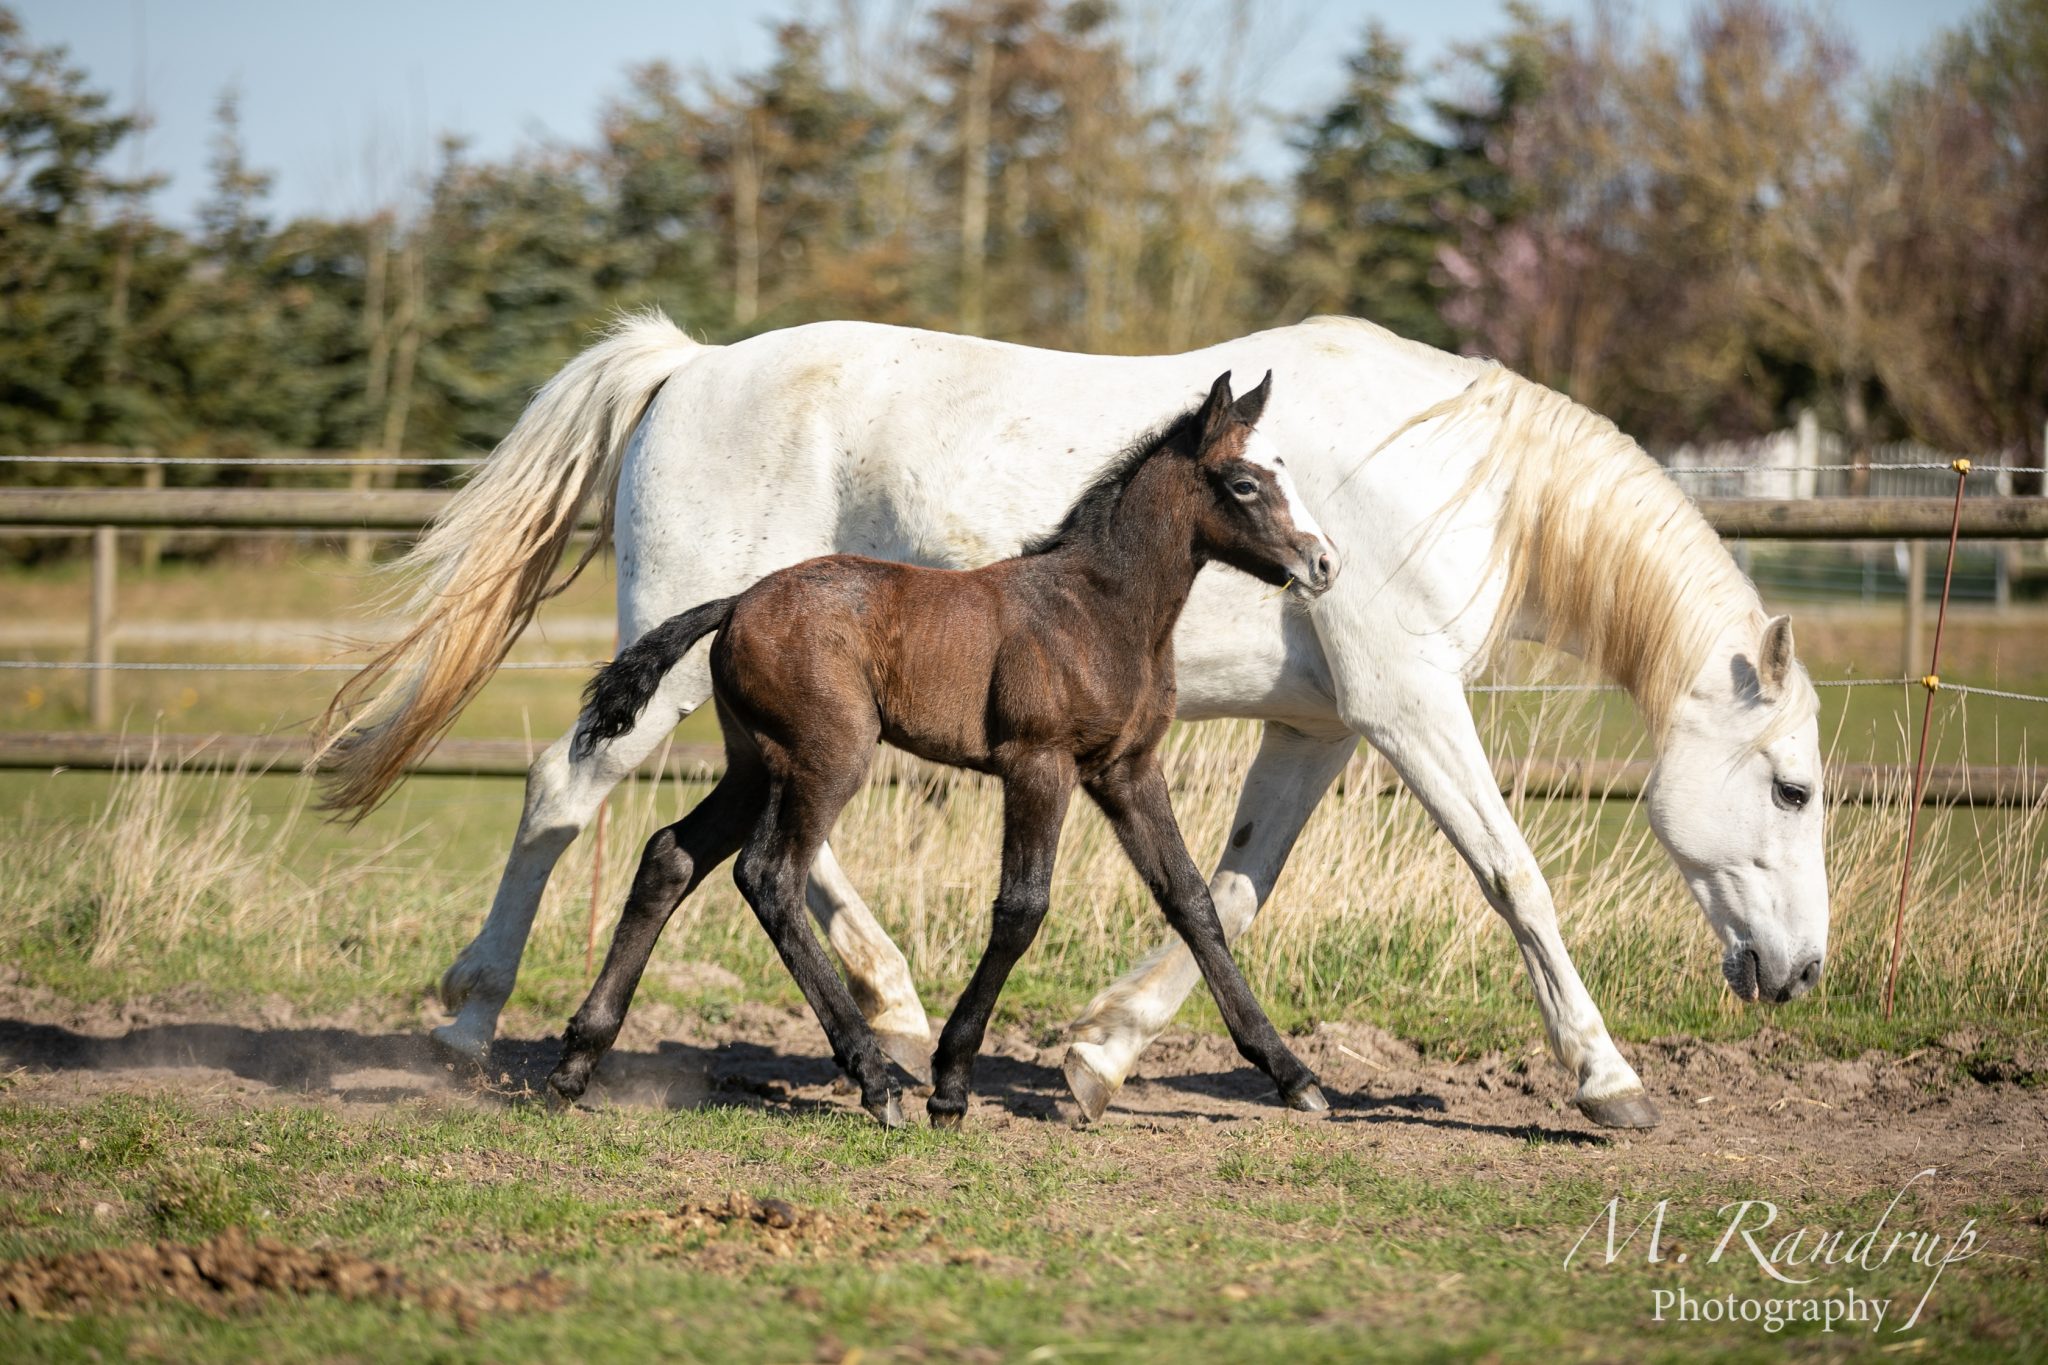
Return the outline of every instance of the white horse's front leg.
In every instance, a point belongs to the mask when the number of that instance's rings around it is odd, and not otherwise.
[[[1272,888],[1306,820],[1355,749],[1357,736],[1348,731],[1311,734],[1269,721],[1232,820],[1230,835],[1210,888],[1226,936],[1234,941],[1250,924]],[[1077,1102],[1090,1121],[1100,1116],[1144,1049],[1166,1027],[1201,976],[1187,948],[1175,940],[1152,951],[1134,969],[1098,995],[1071,1026],[1064,1073]]]
[[[1574,1102],[1594,1122],[1616,1128],[1653,1127],[1660,1118],[1635,1072],[1615,1046],[1560,937],[1551,892],[1499,789],[1461,693],[1452,685],[1440,690],[1419,689],[1408,695],[1401,722],[1377,745],[1474,871],[1489,902],[1512,929],[1532,981],[1553,1055],[1578,1081]]]
[[[930,1084],[932,1044],[930,1027],[904,956],[874,918],[827,844],[820,847],[807,888],[807,904],[844,967],[849,989],[885,1053],[923,1084]]]

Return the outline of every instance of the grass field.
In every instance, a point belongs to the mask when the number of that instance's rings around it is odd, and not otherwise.
[[[1323,803],[1242,954],[1254,987],[1342,1097],[1330,1122],[1291,1121],[1245,1084],[1205,997],[1192,1000],[1151,1076],[1105,1124],[1076,1132],[1052,1113],[1060,1026],[1161,931],[1095,814],[1071,819],[1046,932],[1004,998],[988,1085],[963,1135],[882,1134],[846,1106],[795,991],[727,881],[715,877],[672,922],[645,984],[626,1063],[704,1085],[683,1108],[627,1099],[598,1113],[552,1114],[525,1096],[583,988],[593,848],[579,840],[549,891],[489,1088],[475,1092],[413,1051],[434,978],[479,921],[519,805],[516,782],[420,778],[353,832],[319,822],[298,780],[279,776],[0,774],[0,1058],[0,1261],[164,1239],[191,1246],[230,1230],[393,1265],[417,1285],[510,1286],[549,1270],[560,1285],[511,1307],[455,1312],[414,1296],[262,1295],[240,1306],[100,1295],[38,1317],[0,1310],[0,1356],[296,1359],[680,1356],[709,1359],[1512,1358],[1836,1358],[1889,1349],[1960,1358],[2039,1358],[2047,1344],[2048,811],[1930,812],[1897,1019],[1878,1008],[1902,817],[1895,804],[1830,813],[1833,951],[1817,996],[1770,1015],[1736,1005],[1719,982],[1711,936],[1632,805],[1527,801],[1519,812],[1557,893],[1566,939],[1610,1025],[1667,1111],[1667,1127],[1636,1137],[1597,1136],[1565,1109],[1513,946],[1420,808],[1361,779]],[[1732,1258],[1704,1265],[1734,1201],[1765,1197],[1813,1227],[1867,1228],[1917,1170],[1939,1167],[1890,1217],[1932,1235],[1975,1217],[1986,1254],[1948,1270],[1911,1333],[1653,1322],[1656,1291],[1792,1293]],[[850,808],[834,843],[939,1012],[963,983],[984,934],[998,829],[988,786],[874,786]],[[356,591],[319,562],[183,572],[123,585],[129,620],[332,619]],[[249,730],[309,716],[333,678],[122,678],[132,729]],[[1496,752],[1629,753],[1642,743],[1623,703],[1485,703]],[[1205,859],[1222,839],[1253,731],[1224,724],[1181,731],[1170,767],[1190,842]],[[1952,624],[1950,677],[2048,692],[2043,619],[1970,617]],[[1671,1204],[1671,1234],[1693,1261],[1562,1266],[1573,1241],[1614,1197]],[[571,716],[577,674],[503,675],[458,733],[549,737]],[[702,788],[641,782],[614,798],[598,898],[606,934],[640,840]],[[1891,617],[1802,618],[1800,647],[1818,677],[1895,672]],[[1863,689],[1824,696],[1824,734],[1839,757],[1899,758],[1909,697]],[[2028,709],[1944,703],[1941,753],[1986,762],[2030,757]],[[7,674],[0,727],[44,730],[82,724],[75,679]],[[59,573],[1,582],[9,626],[66,626],[83,601],[83,579]],[[1908,1306],[1928,1268],[1897,1259],[1848,1281]],[[790,1227],[730,1213],[728,1191],[790,1203]],[[563,621],[603,616],[605,587],[589,583],[558,605]],[[219,657],[292,657],[254,644],[212,647]]]
[[[197,1243],[225,1228],[247,1228],[290,1245],[342,1245],[439,1281],[499,1286],[547,1271],[566,1291],[559,1306],[489,1313],[467,1325],[444,1313],[316,1294],[225,1310],[148,1300],[120,1312],[0,1320],[10,1358],[431,1359],[981,1360],[1218,1359],[1832,1359],[1904,1349],[1942,1359],[2038,1359],[2048,1302],[2035,1241],[2001,1237],[1978,1259],[1949,1267],[1910,1330],[1654,1323],[1656,1292],[1784,1294],[1752,1268],[1705,1263],[1734,1198],[1797,1199],[1798,1217],[1815,1228],[1863,1230],[1880,1221],[1896,1189],[1846,1195],[1809,1176],[1703,1158],[1647,1172],[1639,1154],[1522,1137],[1508,1150],[1481,1137],[1426,1163],[1404,1159],[1402,1130],[1280,1121],[1234,1124],[1192,1141],[1119,1122],[1085,1134],[999,1125],[943,1137],[923,1128],[889,1136],[842,1112],[804,1115],[726,1108],[555,1117],[532,1106],[486,1109],[416,1102],[373,1114],[296,1104],[238,1108],[159,1093],[47,1105],[30,1096],[0,1105],[7,1150],[0,1248],[43,1252],[155,1236]],[[1999,1190],[1972,1197],[1920,1189],[1889,1214],[1891,1225],[1952,1233],[2011,1220]],[[1644,1240],[1604,1265],[1601,1228],[1570,1269],[1563,1260],[1618,1192],[1634,1217],[1669,1199],[1662,1263],[1649,1263]],[[675,1217],[731,1189],[794,1205],[796,1234]],[[1896,1329],[1934,1275],[1900,1257],[1854,1283],[1897,1304]]]

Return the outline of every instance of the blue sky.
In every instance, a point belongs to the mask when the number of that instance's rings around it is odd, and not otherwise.
[[[238,87],[252,161],[276,176],[273,205],[280,214],[356,212],[395,198],[430,165],[440,133],[463,133],[482,157],[500,156],[531,140],[589,140],[599,107],[629,64],[661,57],[684,69],[728,74],[761,63],[769,49],[768,25],[776,19],[834,14],[834,0],[502,0],[358,0],[345,4],[287,0],[0,0],[13,5],[36,43],[60,42],[124,105],[142,93],[156,120],[139,152],[143,165],[172,177],[156,204],[161,215],[184,222],[203,193],[212,107],[223,87]],[[1502,0],[1262,0],[1258,4],[1259,93],[1276,112],[1300,112],[1327,100],[1340,79],[1340,60],[1374,17],[1406,41],[1418,63],[1501,28]],[[1977,9],[1976,0],[1836,0],[1832,7],[1872,68],[1895,65]],[[1127,12],[1161,16],[1169,26],[1196,23],[1218,12],[1214,3],[1124,0]],[[1662,27],[1682,24],[1692,0],[1638,0],[1635,8]],[[1278,170],[1282,156],[1269,132],[1251,153],[1264,170]],[[1555,15],[1584,13],[1588,0],[1542,0],[1538,7]]]

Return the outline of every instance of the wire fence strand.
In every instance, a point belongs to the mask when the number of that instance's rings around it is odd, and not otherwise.
[[[0,660],[0,670],[145,672],[158,671],[209,672],[357,672],[365,665],[345,662],[302,662],[98,661],[42,660]],[[602,666],[605,661],[509,661],[498,665],[498,670],[586,670]]]
[[[247,467],[332,468],[419,468],[449,466],[476,466],[486,462],[486,457],[341,457],[325,458],[313,456],[280,457],[174,457],[127,455],[0,455],[0,463],[68,466],[216,467],[240,468]]]
[[[174,661],[112,661],[0,659],[0,670],[74,672],[337,673],[359,671],[361,664],[342,662],[247,661],[243,662]],[[1614,684],[1588,683],[1474,684],[1465,690],[1474,695],[1542,695],[1619,693],[1625,690]],[[1934,690],[2020,702],[2048,704],[2048,696],[1937,679]],[[584,671],[604,666],[606,660],[541,660],[537,661],[507,661],[498,666],[499,671]],[[1848,688],[1926,686],[1923,676],[1812,680],[1814,688]]]
[[[306,468],[310,469],[472,467],[487,463],[487,456],[418,456],[396,457],[342,456],[280,456],[242,457],[66,454],[44,455],[0,455],[0,463],[28,465],[97,467],[112,466],[145,467]],[[1906,462],[1703,465],[1664,465],[1670,475],[1737,475],[1771,473],[1820,473],[1955,472],[1950,461],[1912,461]],[[1974,462],[1965,475],[1988,476],[2023,467]]]
[[[2048,703],[2048,697],[1980,686],[1956,684],[1942,680],[1936,690],[1967,695],[1978,695],[2012,701],[2039,703]]]
[[[1936,461],[1856,464],[1851,463],[1744,465],[1687,466],[1667,465],[1664,471],[1672,475],[1741,475],[1757,473],[1835,473],[1863,471],[1872,474],[1911,471],[1923,472],[1934,471],[1953,473],[1952,462]],[[1997,465],[1973,465],[1964,474],[1994,475],[2009,467]]]

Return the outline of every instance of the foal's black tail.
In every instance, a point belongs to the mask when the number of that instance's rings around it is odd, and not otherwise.
[[[727,597],[707,602],[671,617],[642,636],[593,676],[584,689],[584,706],[571,751],[578,757],[587,755],[595,744],[618,737],[630,730],[669,672],[699,639],[725,627],[737,597]]]

